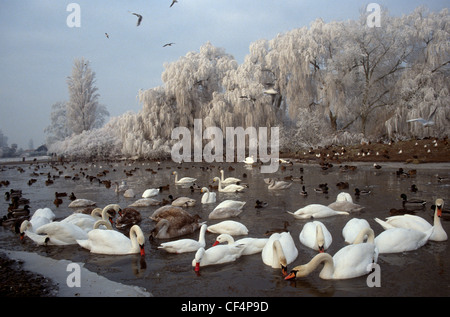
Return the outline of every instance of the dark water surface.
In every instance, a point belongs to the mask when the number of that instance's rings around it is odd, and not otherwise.
[[[289,229],[299,251],[299,256],[288,268],[308,262],[316,253],[299,243],[299,233],[307,220],[297,220],[287,213],[313,203],[328,205],[334,201],[339,192],[344,191],[351,193],[355,202],[365,207],[364,211],[345,216],[337,216],[321,219],[333,236],[333,241],[328,251],[332,256],[345,245],[341,230],[347,221],[354,217],[367,219],[377,235],[383,230],[373,219],[388,217],[390,208],[402,208],[400,194],[405,193],[411,198],[421,198],[427,201],[426,208],[415,213],[432,223],[432,213],[430,209],[436,198],[443,198],[449,207],[450,182],[439,182],[436,175],[450,178],[450,163],[411,165],[396,163],[384,163],[378,171],[369,163],[354,163],[355,171],[342,172],[337,165],[325,171],[316,164],[295,164],[279,170],[274,174],[261,174],[258,167],[249,167],[239,163],[220,163],[212,164],[162,162],[159,169],[157,163],[112,163],[98,162],[94,164],[74,163],[56,167],[64,173],[52,185],[46,186],[47,173],[58,174],[51,166],[42,164],[37,172],[43,175],[30,176],[36,166],[20,165],[26,170],[20,173],[15,165],[5,166],[0,173],[0,180],[10,180],[10,186],[0,188],[1,194],[12,189],[22,189],[24,197],[29,198],[32,212],[39,208],[50,207],[60,219],[72,213],[72,209],[68,208],[69,198],[63,198],[64,203],[57,208],[53,203],[55,192],[74,192],[77,197],[94,200],[100,208],[111,203],[118,203],[123,208],[137,200],[145,189],[170,184],[170,190],[161,193],[155,198],[161,200],[171,194],[175,196],[187,196],[197,199],[197,206],[186,208],[192,214],[198,213],[208,224],[218,223],[222,220],[208,220],[208,215],[219,202],[228,199],[246,201],[243,214],[233,219],[246,225],[249,230],[249,237],[263,237],[266,231],[273,228],[281,228],[286,220],[290,223]],[[116,282],[143,287],[156,296],[378,296],[450,296],[450,253],[447,242],[429,242],[418,250],[401,253],[380,255],[381,287],[368,287],[365,276],[347,280],[328,281],[320,279],[318,269],[307,277],[293,281],[284,281],[279,270],[273,269],[262,262],[261,254],[243,256],[234,263],[204,267],[197,276],[191,265],[195,253],[171,254],[157,249],[158,244],[167,240],[149,241],[148,235],[155,224],[148,218],[157,207],[139,208],[144,219],[141,224],[146,238],[146,254],[143,260],[138,255],[114,256],[92,254],[78,246],[36,246],[30,239],[21,244],[17,235],[8,229],[0,228],[0,248],[32,252],[58,259],[64,259],[85,263],[85,268]],[[211,184],[214,176],[219,176],[219,167],[225,168],[225,177],[238,177],[250,186],[244,193],[217,193],[217,204],[201,205],[201,193],[175,184],[172,171],[178,171],[179,177],[190,176],[198,179],[196,183],[202,186]],[[102,179],[117,181],[126,180],[128,184],[137,194],[136,198],[128,199],[116,194],[113,187],[108,189],[97,181],[92,182],[81,174],[96,175],[105,169],[110,171]],[[267,177],[283,178],[291,175],[295,177],[303,176],[303,183],[296,180],[288,190],[269,191],[263,179]],[[411,177],[398,177],[395,172],[401,167],[406,171],[417,169],[416,175]],[[328,183],[329,189],[328,194],[315,193],[313,189],[322,183]],[[371,190],[371,194],[355,198],[354,188]],[[257,199],[267,202],[269,206],[259,209],[253,208]],[[1,197],[0,202],[1,215],[6,214],[8,203]],[[211,246],[217,235],[206,233],[207,247]],[[349,189],[341,190],[335,185],[341,181],[350,183]],[[443,228],[450,234],[450,222],[442,219]],[[304,197],[299,194],[304,184],[309,195]],[[419,190],[416,194],[408,191],[413,183]],[[81,176],[78,181],[63,176],[74,176],[77,172]],[[26,184],[30,178],[36,178],[37,182],[30,186]],[[198,232],[183,238],[199,239]],[[126,176],[124,170],[133,172],[133,176]],[[235,171],[228,171],[229,166],[235,167]],[[156,173],[150,173],[149,168],[155,169]]]

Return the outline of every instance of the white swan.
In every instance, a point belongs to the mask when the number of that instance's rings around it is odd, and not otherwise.
[[[288,210],[288,213],[293,215],[295,218],[300,219],[321,218],[338,215],[349,215],[349,213],[348,212],[340,211],[336,211],[326,206],[319,204],[311,204],[301,208],[294,212],[289,212]]]
[[[246,235],[248,234],[248,230],[246,226],[241,223],[234,221],[230,220],[226,220],[219,223],[212,225],[208,226],[207,231],[212,233],[216,233],[220,234],[225,233],[229,234],[233,236],[240,235]]]
[[[283,232],[281,233],[275,233],[270,236],[268,241],[264,247],[261,254],[263,263],[274,268],[281,268],[283,276],[287,274],[287,265],[291,263],[296,259],[298,255],[298,251],[295,245],[293,238],[289,232]]]
[[[53,221],[54,220],[56,216],[51,209],[46,207],[47,208],[41,208],[36,210],[30,220],[33,220],[33,218],[42,217],[49,219],[51,221]]]
[[[37,228],[34,233],[31,229],[26,232],[27,236],[39,245],[66,245],[77,244],[76,239],[83,239],[87,238],[87,233],[79,227],[73,224],[69,223],[54,222],[50,222]]]
[[[156,206],[161,204],[161,201],[155,200],[157,199],[147,198],[143,198],[139,199],[130,205],[128,206],[131,207],[143,207]]]
[[[330,246],[332,242],[332,238],[331,234],[322,222],[318,221],[312,221],[314,222],[309,222],[304,225],[302,230],[299,235],[299,239],[302,244],[312,249],[320,252],[324,252]]]
[[[142,257],[145,253],[144,246],[145,239],[142,231],[138,225],[133,225],[130,230],[129,238],[120,232],[113,230],[94,229],[90,231],[85,239],[77,239],[76,242],[84,248],[90,250],[91,253],[114,255],[119,255],[140,253]]]
[[[133,189],[129,189],[125,190],[125,191],[123,195],[126,198],[134,198],[136,195]]]
[[[442,226],[440,219],[444,203],[443,199],[438,198],[435,203],[436,207],[434,215],[434,219],[433,226],[424,219],[418,216],[407,214],[399,216],[394,216],[386,218],[386,221],[383,221],[375,217],[375,221],[379,223],[384,229],[388,229],[396,227],[403,228],[408,228],[417,230],[423,232],[427,232],[431,228],[435,228],[428,240],[435,241],[446,241],[448,237],[445,231]]]
[[[219,185],[218,186],[218,191],[221,192],[240,192],[244,190],[245,188],[244,186],[235,184],[231,184],[226,186],[227,187],[222,188],[222,183],[219,177],[214,177],[213,181],[215,182],[217,181]]]
[[[242,161],[246,164],[251,164],[255,163],[255,160],[253,155],[249,157],[247,157]]]
[[[216,193],[214,192],[210,192],[208,188],[207,187],[203,187],[201,190],[201,193],[205,193],[202,195],[201,202],[203,204],[215,203],[216,201]]]
[[[224,178],[224,170],[220,170],[221,178],[222,185],[223,184],[228,184],[241,182],[241,180],[237,178],[233,177],[229,177],[225,179]]]
[[[267,182],[265,182],[269,184],[268,189],[271,190],[276,190],[287,189],[291,187],[292,183],[284,181],[276,181],[275,179],[269,178]]]
[[[184,177],[178,180],[178,173],[175,171],[173,171],[172,174],[175,175],[175,183],[178,184],[186,184],[195,182],[197,180],[196,178],[188,177]]]
[[[225,242],[229,245],[238,244],[236,245],[242,244],[245,246],[243,251],[241,255],[249,255],[257,253],[262,252],[262,250],[270,238],[243,238],[236,241],[234,239],[231,235],[227,234],[220,234],[216,239],[213,246],[215,246],[221,243]]]
[[[239,258],[244,249],[244,245],[238,245],[234,244],[232,245],[218,245],[210,248],[206,250],[202,247],[198,249],[192,262],[192,266],[195,267],[195,271],[199,273],[200,267],[201,267],[226,263],[232,262]]]
[[[196,200],[192,198],[186,197],[179,197],[174,200],[173,200],[171,204],[174,206],[181,207],[191,207],[195,206],[196,202]]]
[[[366,228],[370,228],[370,225],[367,220],[363,219],[356,218],[352,218],[347,222],[342,231],[342,234],[346,243],[350,244],[354,243],[355,240],[358,235],[361,231],[362,230]]]
[[[63,223],[70,223],[75,225],[88,232],[93,229],[95,222],[101,219],[107,221],[112,221],[112,216],[107,212],[111,209],[113,209],[118,213],[121,209],[118,204],[110,204],[103,208],[104,209],[99,208],[95,208],[90,215],[79,213],[74,213],[60,221]]]
[[[236,217],[242,213],[243,211],[242,209],[230,207],[223,207],[221,208],[215,208],[208,216],[209,219],[223,219],[232,217]]]
[[[246,202],[234,200],[224,200],[215,207],[215,209],[224,208],[231,208],[242,209]]]
[[[369,274],[372,263],[376,263],[378,255],[375,245],[372,243],[361,243],[346,246],[339,250],[333,257],[327,253],[320,253],[313,257],[311,261],[306,264],[294,267],[286,278],[286,280],[296,278],[307,276],[317,268],[321,263],[325,263],[319,275],[320,278],[325,279],[346,279],[353,278]]]
[[[160,189],[158,188],[150,188],[152,189],[147,189],[143,192],[142,197],[143,198],[148,198],[153,197],[159,194]]]
[[[96,202],[93,201],[88,199],[82,199],[78,198],[80,199],[76,199],[69,204],[68,207],[73,208],[85,207],[94,206],[96,205]]]
[[[336,201],[328,205],[328,207],[334,210],[340,211],[351,212],[358,212],[365,208],[364,207],[358,204],[354,203],[352,198],[350,194],[345,192],[342,192],[337,195]]]
[[[20,228],[19,229],[20,237],[21,241],[27,233],[27,231],[35,232],[35,230],[41,226],[49,223],[53,221],[55,217],[55,215],[51,209],[49,208],[40,208],[35,211],[32,216],[30,220],[24,220],[21,224]]]
[[[180,253],[193,252],[197,250],[202,247],[204,248],[206,244],[205,239],[205,234],[207,226],[206,224],[203,224],[200,229],[198,241],[191,239],[179,239],[179,240],[162,243],[158,247],[158,249],[162,249],[170,253]]]
[[[433,228],[431,228],[426,232],[421,232],[413,229],[399,228],[392,228],[386,230],[381,233],[376,237],[374,242],[380,253],[395,253],[415,250],[423,246],[428,240],[431,234],[432,234]]]

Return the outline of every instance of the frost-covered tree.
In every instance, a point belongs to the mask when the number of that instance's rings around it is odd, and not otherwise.
[[[50,118],[50,125],[43,130],[47,135],[47,145],[53,144],[54,142],[63,140],[67,137],[71,135],[71,131],[67,121],[67,107],[65,102],[58,102],[53,104]]]
[[[99,98],[98,89],[95,85],[95,72],[93,72],[89,66],[89,62],[83,58],[79,59],[75,59],[71,75],[67,80],[69,95],[69,100],[67,103],[67,123],[73,133],[78,134],[84,131],[90,130],[94,128],[99,127],[104,123],[105,119],[109,114],[105,106],[99,104],[98,99]]]

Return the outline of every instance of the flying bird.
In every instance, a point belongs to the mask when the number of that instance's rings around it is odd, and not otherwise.
[[[109,36],[108,33],[105,33],[105,35],[109,40]]]
[[[171,46],[176,43],[167,43],[162,46],[164,47]]]
[[[134,15],[138,17],[137,24],[137,26],[139,26],[141,22],[143,17],[142,16],[142,15],[135,13],[131,13]]]
[[[173,0],[170,6],[171,8],[175,3],[179,2],[177,0]]]
[[[432,119],[436,113],[437,107],[436,107],[432,113],[429,116],[427,120],[423,119],[424,118],[419,118],[407,120],[407,122],[416,122],[416,121],[420,123],[425,127],[428,127],[434,125],[435,123]]]

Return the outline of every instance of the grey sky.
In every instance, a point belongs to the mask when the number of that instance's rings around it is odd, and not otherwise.
[[[388,9],[391,15],[400,16],[411,12],[420,5],[424,5],[433,12],[449,6],[449,1],[440,0],[424,1],[415,1],[298,0],[180,0],[170,9],[171,0],[135,0],[131,1],[83,0],[58,1],[52,0],[0,0],[0,128],[7,137],[9,144],[18,143],[19,147],[26,149],[31,138],[37,147],[45,142],[44,128],[50,124],[51,107],[55,102],[68,100],[66,78],[70,75],[74,58],[84,57],[89,60],[96,75],[101,103],[105,105],[112,116],[118,116],[130,110],[136,112],[142,108],[136,97],[139,89],[148,89],[162,84],[161,77],[164,63],[175,61],[190,51],[197,51],[202,44],[209,41],[215,46],[224,48],[241,63],[248,52],[250,43],[259,39],[269,39],[295,28],[306,26],[319,17],[326,21],[357,19],[369,2],[375,2]],[[66,20],[71,13],[65,10],[70,2],[79,3],[81,10],[81,27],[67,27]],[[136,26],[137,17],[128,11],[143,14],[143,20],[140,26]],[[164,43],[175,42],[173,46],[163,48]],[[109,34],[109,39],[105,37],[105,32]]]

